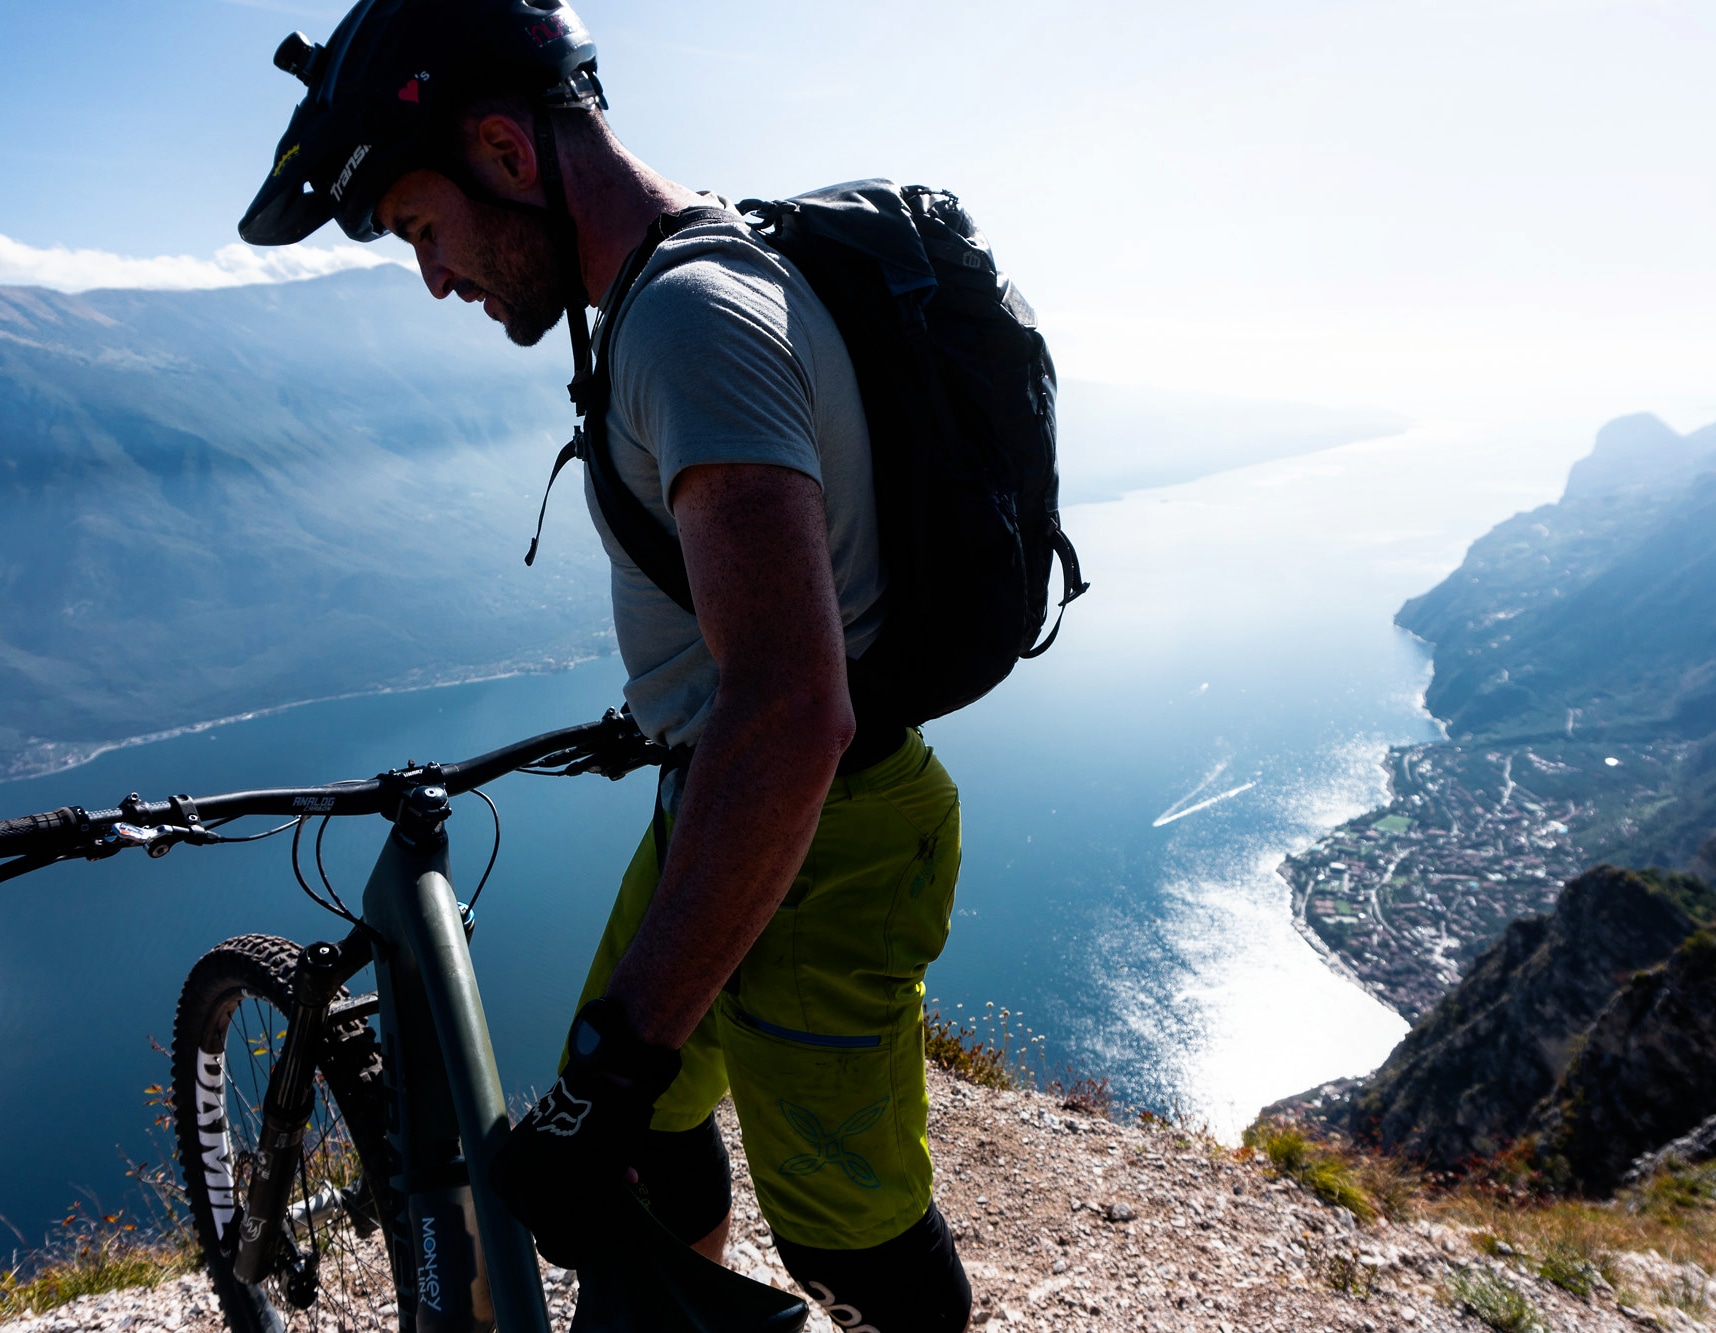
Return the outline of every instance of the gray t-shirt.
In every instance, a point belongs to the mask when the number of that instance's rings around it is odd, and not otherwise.
[[[617,320],[608,353],[613,391],[606,422],[616,474],[668,531],[678,533],[667,501],[684,468],[713,463],[762,463],[788,467],[809,476],[822,486],[834,580],[850,658],[863,654],[881,626],[883,586],[867,428],[854,371],[838,328],[802,276],[785,259],[751,238],[736,213],[731,220],[690,226],[661,245],[616,313],[603,311]],[[644,733],[669,745],[695,744],[705,727],[719,675],[695,619],[646,578],[618,544],[602,517],[586,473],[586,501],[612,564],[612,599],[617,643],[630,678],[624,692]]]

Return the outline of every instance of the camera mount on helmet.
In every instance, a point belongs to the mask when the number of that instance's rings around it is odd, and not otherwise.
[[[273,63],[279,69],[298,78],[308,87],[314,87],[316,62],[326,49],[319,45],[313,45],[303,33],[295,31],[282,41],[274,54]]]

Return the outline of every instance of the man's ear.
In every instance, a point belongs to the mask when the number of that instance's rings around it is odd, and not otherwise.
[[[493,113],[482,117],[466,134],[467,155],[473,172],[479,181],[501,197],[541,205],[542,195],[534,137],[528,128],[512,117],[501,113]]]

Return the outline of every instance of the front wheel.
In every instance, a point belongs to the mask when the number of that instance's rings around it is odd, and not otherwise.
[[[362,1329],[393,1324],[409,1331],[413,1320],[401,1314],[393,1262],[398,1208],[389,1187],[380,1053],[372,1031],[360,1018],[332,1024],[317,1068],[315,1105],[304,1136],[302,1161],[289,1203],[282,1242],[268,1275],[256,1285],[240,1282],[232,1266],[256,1156],[268,1078],[282,1047],[291,1010],[291,983],[301,946],[277,937],[254,935],[229,940],[200,958],[182,989],[175,1022],[173,1050],[173,1108],[181,1167],[202,1255],[230,1328],[237,1333],[282,1333],[286,1330]]]

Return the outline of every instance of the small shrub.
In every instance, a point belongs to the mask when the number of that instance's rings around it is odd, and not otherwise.
[[[959,1017],[944,1019],[937,1009],[924,1018],[925,1054],[929,1061],[976,1085],[1004,1090],[1030,1086],[1033,1081],[1023,1055],[1015,1057],[1010,1049],[1012,1034],[1007,1023],[1011,1015],[1005,1008],[999,1011],[999,1035],[997,1039],[997,1016],[991,1003],[987,1018],[988,1034],[980,1034],[975,1025],[967,1025]],[[1027,1042],[1027,1052],[1034,1043]]]
[[[1447,1183],[1485,1192],[1497,1199],[1524,1203],[1541,1200],[1566,1193],[1571,1183],[1571,1174],[1565,1159],[1553,1155],[1545,1156],[1530,1137],[1510,1143],[1486,1156],[1471,1158],[1463,1162]]]
[[[1380,1214],[1391,1221],[1403,1221],[1414,1214],[1417,1202],[1424,1194],[1425,1182],[1420,1172],[1401,1158],[1361,1152],[1352,1164],[1358,1185]]]
[[[1457,1303],[1498,1333],[1526,1333],[1543,1327],[1529,1300],[1514,1286],[1478,1269],[1469,1269],[1455,1275],[1450,1282],[1450,1292]]]
[[[1263,1153],[1278,1172],[1295,1180],[1322,1199],[1347,1209],[1363,1222],[1375,1220],[1379,1210],[1362,1187],[1346,1154],[1334,1146],[1313,1141],[1299,1128],[1280,1122],[1259,1122],[1247,1130],[1244,1137],[1245,1144]]]
[[[1556,1244],[1543,1255],[1537,1269],[1539,1276],[1581,1299],[1588,1298],[1597,1287],[1600,1277],[1597,1267],[1569,1244]]]
[[[1358,1299],[1368,1299],[1376,1280],[1376,1272],[1373,1267],[1363,1264],[1357,1255],[1338,1253],[1325,1259],[1320,1266],[1323,1279],[1331,1289]]]
[[[1690,1167],[1670,1161],[1632,1194],[1629,1203],[1632,1209],[1672,1222],[1689,1213],[1708,1209],[1716,1197],[1716,1162]]]
[[[1109,1081],[1106,1077],[1079,1076],[1068,1066],[1065,1079],[1052,1080],[1045,1089],[1059,1101],[1062,1109],[1100,1118],[1108,1119],[1113,1108],[1113,1096]]]

